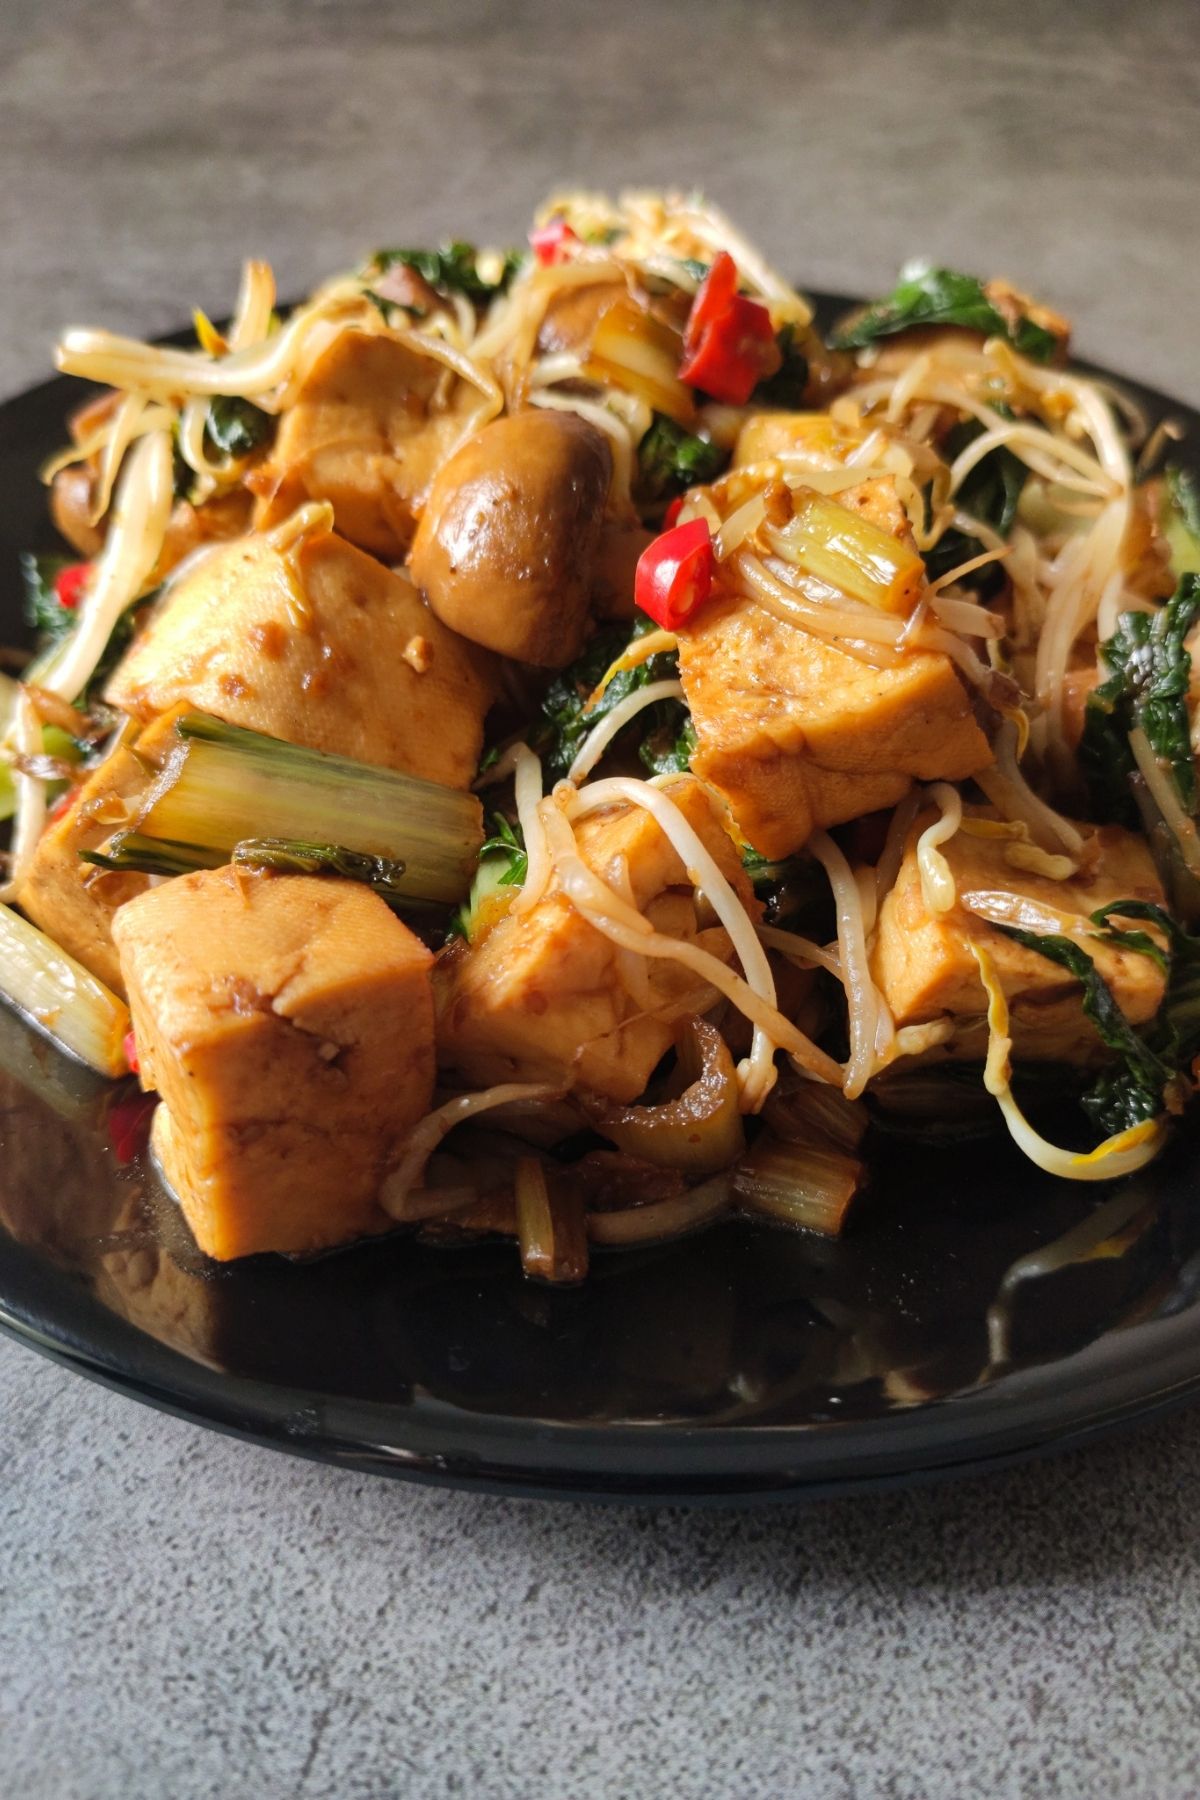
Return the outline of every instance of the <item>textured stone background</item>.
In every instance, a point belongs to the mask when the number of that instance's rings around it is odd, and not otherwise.
[[[473,1499],[362,1479],[223,1440],[95,1389],[5,1341],[0,1361],[0,1790],[26,1800],[291,1800],[291,1796],[638,1796],[956,1800],[965,1795],[1184,1798],[1200,1792],[1199,1416],[1185,1416],[1115,1443],[984,1482],[785,1514],[626,1513]],[[517,235],[541,190],[561,180],[704,183],[786,264],[814,284],[874,292],[917,250],[1026,281],[1075,315],[1083,351],[1200,401],[1195,294],[1200,67],[1193,4],[714,4],[707,0],[393,6],[340,1],[6,0],[0,12],[0,391],[41,377],[54,330],[83,319],[149,332],[177,324],[192,303],[227,307],[243,253],[269,254],[288,292],[382,240]]]

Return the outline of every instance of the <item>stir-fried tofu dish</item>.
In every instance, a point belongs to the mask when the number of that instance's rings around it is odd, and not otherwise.
[[[1125,395],[1071,368],[1066,321],[1005,283],[914,265],[890,296],[818,330],[811,306],[718,211],[693,196],[566,194],[544,206],[522,251],[387,249],[291,309],[278,306],[270,269],[250,263],[229,325],[195,314],[195,347],[163,348],[84,328],[65,333],[57,366],[96,385],[44,475],[67,554],[24,559],[35,649],[0,679],[0,797],[9,832],[0,918],[0,987],[34,1024],[105,1076],[142,1083],[151,1156],[207,1255],[309,1254],[403,1227],[447,1243],[507,1233],[531,1277],[578,1282],[594,1249],[666,1239],[733,1211],[831,1235],[850,1224],[879,1133],[916,1120],[922,1144],[961,1130],[964,1083],[1038,1167],[1068,1180],[1110,1181],[1152,1160],[1195,1087],[1200,1046],[1200,674],[1200,485]]]

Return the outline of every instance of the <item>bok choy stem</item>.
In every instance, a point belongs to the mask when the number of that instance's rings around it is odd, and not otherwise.
[[[130,1026],[130,1014],[124,1002],[37,928],[6,906],[0,906],[0,990],[42,1034],[97,1072],[114,1079],[128,1072],[123,1043]]]
[[[386,874],[387,897],[454,903],[467,892],[483,836],[481,806],[474,796],[395,771],[304,748],[199,714],[188,714],[177,723],[181,741],[151,789],[133,838],[116,839],[110,855],[128,857],[152,839],[193,858],[188,867],[211,866],[232,860],[236,847],[250,840],[287,840],[294,849],[373,857]],[[141,866],[127,860],[117,866]]]

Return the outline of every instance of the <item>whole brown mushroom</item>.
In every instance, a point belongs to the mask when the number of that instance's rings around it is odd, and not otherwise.
[[[563,667],[579,653],[585,637],[612,468],[611,448],[603,433],[573,412],[532,409],[491,423],[461,446],[439,471],[415,537],[410,570],[438,618],[462,636],[516,660],[551,668]]]

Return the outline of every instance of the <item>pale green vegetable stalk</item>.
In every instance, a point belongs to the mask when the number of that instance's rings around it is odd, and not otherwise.
[[[811,489],[800,489],[793,498],[793,517],[783,528],[767,527],[763,533],[773,549],[786,561],[848,597],[891,614],[907,615],[917,603],[925,584],[925,565],[915,549],[839,502]]]
[[[51,1040],[102,1075],[116,1078],[128,1072],[123,1041],[130,1028],[130,1013],[122,1000],[30,923],[6,906],[0,906],[0,992]]]
[[[777,1140],[765,1132],[733,1174],[734,1198],[744,1209],[831,1237],[840,1235],[851,1200],[863,1180],[863,1165],[854,1158],[835,1152]]]
[[[513,1176],[518,1240],[524,1274],[555,1283],[574,1283],[585,1278],[588,1265],[587,1230],[582,1195],[551,1187],[543,1163],[535,1157],[520,1157]]]
[[[395,884],[397,892],[414,898],[453,904],[467,893],[483,836],[481,806],[473,795],[389,770],[297,746],[196,713],[181,718],[177,728],[183,740],[150,790],[147,808],[137,823],[139,838],[165,840],[209,860],[228,861],[237,845],[248,839],[287,839],[337,847],[405,865]]]

